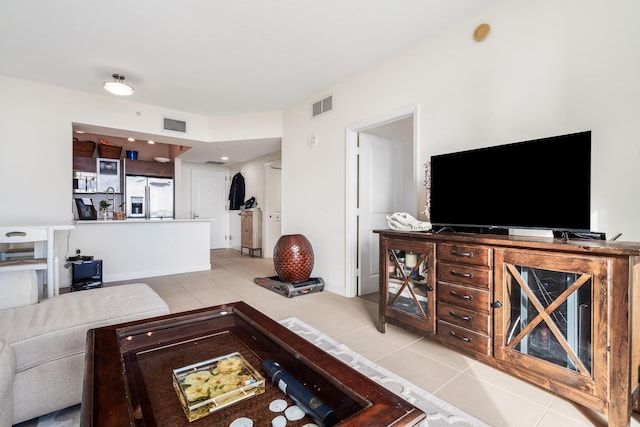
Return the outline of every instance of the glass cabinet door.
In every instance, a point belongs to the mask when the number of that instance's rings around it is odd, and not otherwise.
[[[421,329],[432,330],[432,321],[435,317],[434,312],[435,306],[434,295],[434,247],[430,244],[414,244],[410,242],[390,241],[386,251],[386,289],[383,298],[387,314],[405,316],[415,321],[415,325]]]
[[[571,273],[508,264],[509,280],[510,317],[508,324],[506,346],[516,351],[542,359],[568,369],[590,375],[592,370],[592,279],[589,274]]]
[[[600,284],[607,282],[607,261],[598,258],[590,259],[567,256],[505,250],[496,252],[496,298],[494,318],[495,322],[495,354],[498,358],[529,367],[560,382],[580,383],[585,390],[594,389],[594,378],[600,375],[606,364],[606,352],[600,350],[606,347],[606,327],[601,331],[602,325],[607,319],[601,314],[606,312],[606,288]],[[592,390],[595,395],[602,391]]]
[[[428,270],[427,263],[427,255],[409,251],[395,249],[390,250],[389,265],[390,276],[389,277],[389,305],[394,308],[416,316],[426,318],[429,311],[427,303],[429,296],[429,286],[426,281],[426,275]]]

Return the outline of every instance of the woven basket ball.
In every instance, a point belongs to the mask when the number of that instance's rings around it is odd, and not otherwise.
[[[313,269],[314,263],[314,255],[312,246],[306,237],[300,234],[294,234],[290,235],[284,235],[280,237],[275,246],[274,251],[273,258],[275,270],[280,280],[284,282],[293,283],[300,283],[308,280]]]

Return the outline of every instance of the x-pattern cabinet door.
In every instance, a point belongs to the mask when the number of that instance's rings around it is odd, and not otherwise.
[[[495,357],[537,373],[548,378],[549,382],[577,387],[589,394],[603,399],[607,397],[606,375],[607,371],[607,288],[609,265],[606,259],[518,250],[503,249],[495,251],[495,298],[499,303],[494,313],[495,324],[494,349]]]
[[[397,319],[409,324],[422,331],[435,333],[435,245],[430,243],[381,238],[380,263],[380,299],[380,316],[381,320],[380,329],[383,332],[386,319]]]

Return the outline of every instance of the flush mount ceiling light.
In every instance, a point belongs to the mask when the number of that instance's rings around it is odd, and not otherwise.
[[[132,94],[135,89],[131,86],[124,83],[125,77],[124,75],[117,74],[113,74],[112,76],[114,80],[110,81],[104,82],[103,87],[109,92],[115,95],[124,96],[128,96]]]

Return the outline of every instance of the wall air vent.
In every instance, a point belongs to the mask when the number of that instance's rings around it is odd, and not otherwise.
[[[315,117],[319,115],[329,111],[332,110],[332,96],[329,96],[325,98],[312,104],[312,117]]]
[[[167,118],[163,118],[163,129],[166,130],[178,132],[186,133],[186,123],[187,122],[178,120]]]
[[[212,161],[210,160],[205,162],[207,164],[219,165],[223,165],[227,163],[226,161]]]

